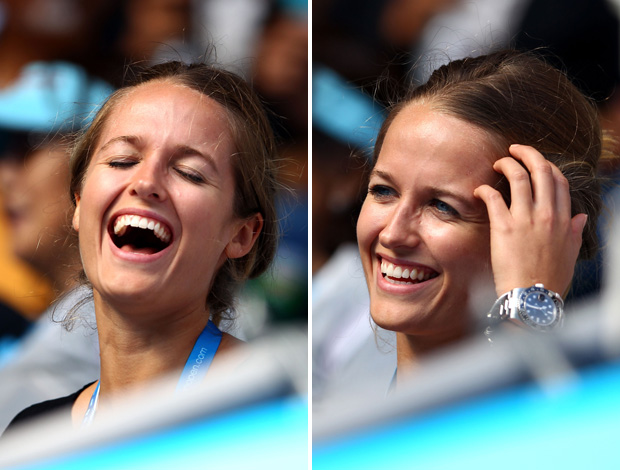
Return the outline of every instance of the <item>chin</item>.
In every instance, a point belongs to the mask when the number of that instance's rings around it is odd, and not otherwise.
[[[104,299],[117,302],[124,302],[128,304],[156,302],[158,296],[163,290],[160,283],[149,282],[135,278],[117,277],[112,282],[108,282],[98,286],[93,283],[93,287]]]
[[[462,337],[468,330],[469,326],[468,319],[472,317],[461,308],[454,307],[450,308],[428,307],[418,306],[411,302],[384,302],[371,302],[370,307],[371,315],[375,323],[381,328],[410,336],[421,336],[442,338],[447,337]]]
[[[375,304],[371,302],[370,307],[370,311],[374,322],[383,329],[408,334],[409,332],[422,331],[424,328],[424,323],[428,323],[429,312],[418,312],[413,309],[411,305],[394,305],[390,303],[383,302]]]

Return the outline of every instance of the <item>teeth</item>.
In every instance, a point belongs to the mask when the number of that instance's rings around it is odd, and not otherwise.
[[[114,233],[118,236],[122,236],[126,231],[128,226],[144,229],[152,230],[159,239],[166,243],[170,240],[171,234],[165,226],[154,220],[148,218],[135,215],[123,215],[118,217],[114,224]]]
[[[395,279],[402,279],[407,281],[401,283],[405,283],[409,281],[424,281],[430,279],[432,276],[432,272],[427,272],[423,269],[409,268],[404,268],[400,266],[396,266],[389,262],[382,260],[381,265],[381,273],[388,277]]]

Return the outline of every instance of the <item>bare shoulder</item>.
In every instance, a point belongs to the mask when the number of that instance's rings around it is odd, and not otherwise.
[[[247,357],[247,343],[227,333],[223,333],[221,342],[215,357],[213,364],[217,367],[224,365],[229,368],[232,366],[233,368],[244,362]]]
[[[234,351],[242,348],[247,343],[233,336],[228,333],[222,333],[222,337],[220,345],[218,349],[218,353],[222,353]]]

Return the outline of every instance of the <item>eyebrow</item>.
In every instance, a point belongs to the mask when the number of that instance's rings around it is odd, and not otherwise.
[[[207,163],[211,167],[215,173],[219,173],[218,168],[212,155],[198,150],[193,147],[185,145],[180,146],[176,147],[174,154],[184,156],[197,156],[203,158]]]
[[[122,135],[124,136],[118,136],[111,139],[101,146],[97,151],[102,151],[113,145],[118,142],[128,143],[136,147],[140,140],[139,137],[131,135],[129,136]]]
[[[180,145],[175,148],[173,155],[190,156],[194,155],[203,158],[212,169],[217,173],[219,173],[215,160],[210,154],[198,150],[193,147],[186,145]],[[112,138],[99,148],[99,151],[104,151],[113,145],[119,142],[122,143],[126,143],[135,147],[139,145],[141,139],[137,136],[133,135],[123,135]]]
[[[375,176],[383,179],[391,183],[395,183],[390,173],[381,170],[377,170],[376,168],[371,171],[371,172],[369,176],[369,180]]]

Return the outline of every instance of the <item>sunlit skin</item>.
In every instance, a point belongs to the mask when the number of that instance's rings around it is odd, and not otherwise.
[[[580,244],[585,215],[578,215],[571,219],[567,183],[559,171],[531,147],[512,145],[508,156],[491,135],[481,129],[455,117],[438,111],[428,104],[413,103],[404,108],[395,118],[387,132],[376,164],[370,176],[368,194],[363,205],[357,226],[358,244],[370,295],[370,310],[374,320],[382,327],[397,332],[397,354],[400,375],[404,365],[415,363],[421,354],[464,337],[472,327],[473,314],[480,305],[472,306],[473,295],[480,291],[492,293],[486,301],[491,305],[494,294],[540,282],[562,293],[570,281]],[[407,270],[422,271],[425,275],[420,283],[382,273],[382,261]],[[513,204],[509,209],[495,188],[503,173],[511,185]],[[552,223],[544,219],[543,213],[559,213]],[[516,160],[521,160],[532,174],[531,183],[527,172]],[[524,253],[523,259],[515,259],[514,253]]]
[[[241,257],[249,252],[262,226],[262,219],[259,213],[247,219],[239,219],[233,214],[234,179],[231,161],[236,151],[225,110],[216,102],[193,90],[167,82],[152,82],[135,88],[115,107],[107,120],[86,174],[77,202],[73,224],[79,234],[80,250],[85,271],[93,286],[101,348],[101,398],[108,391],[173,367],[181,367],[208,317],[205,302],[215,274],[227,258]],[[156,254],[144,249],[116,246],[111,235],[114,222],[120,214],[135,214],[159,221],[169,228],[171,235],[170,245]],[[91,390],[87,390],[76,403],[82,417]],[[222,344],[225,349],[231,337],[225,335]],[[140,368],[144,374],[137,373],[132,367]]]
[[[418,348],[425,348],[428,341],[433,344],[451,341],[464,335],[470,320],[467,301],[471,289],[476,282],[491,282],[489,238],[489,223],[485,204],[472,194],[480,184],[496,182],[499,178],[491,166],[499,154],[486,132],[453,117],[435,112],[422,105],[411,105],[398,115],[388,130],[376,165],[369,179],[369,191],[362,208],[357,227],[361,258],[370,292],[370,310],[374,319],[380,326],[398,332],[398,349],[402,351],[407,337],[416,337]],[[421,283],[392,284],[380,272],[381,259],[403,267],[423,269],[437,276]]]

